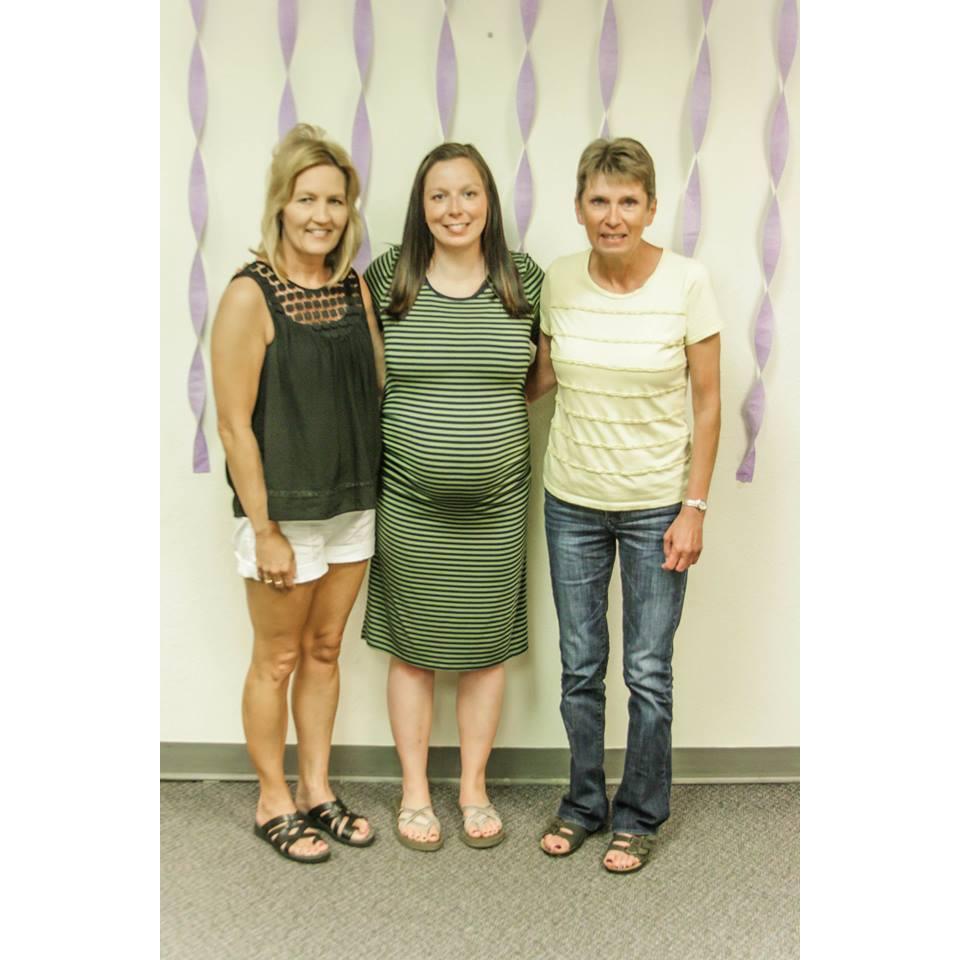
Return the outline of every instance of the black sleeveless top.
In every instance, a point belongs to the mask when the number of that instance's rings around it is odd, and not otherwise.
[[[268,264],[255,260],[235,275],[253,279],[262,290],[273,321],[276,336],[266,349],[252,422],[261,455],[268,498],[268,515],[271,520],[323,520],[345,512],[375,507],[380,453],[379,395],[373,349],[356,272],[352,270],[341,283],[312,290],[281,279]],[[245,515],[234,488],[233,512],[238,518]]]

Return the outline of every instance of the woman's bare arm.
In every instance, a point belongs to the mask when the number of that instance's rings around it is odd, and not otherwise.
[[[231,282],[221,300],[214,323],[211,342],[213,382],[218,418],[218,430],[224,449],[231,479],[257,539],[257,564],[263,578],[281,580],[284,586],[292,587],[295,570],[292,548],[268,514],[267,495],[260,453],[252,427],[252,416],[257,396],[261,371],[267,347],[273,336],[272,324],[262,293],[254,280],[242,276]]]
[[[718,447],[720,428],[720,335],[715,334],[701,341],[687,346],[686,351],[690,378],[694,424],[691,457],[686,495],[686,499],[707,500]],[[704,513],[696,508],[684,506],[664,537],[664,550],[666,558],[662,568],[681,572],[696,563],[702,551],[702,533]]]
[[[532,403],[553,389],[557,383],[550,355],[551,338],[540,331],[538,338],[538,344],[535,358],[528,372],[525,391],[528,403]]]
[[[364,279],[360,276],[360,287],[374,352],[378,383],[381,393],[384,389],[385,377],[385,362],[383,342],[378,325],[371,295],[368,287]]]

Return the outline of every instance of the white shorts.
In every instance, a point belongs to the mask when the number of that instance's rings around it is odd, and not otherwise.
[[[330,564],[353,562],[369,559],[373,555],[375,544],[375,509],[348,512],[329,519],[318,521],[278,521],[280,530],[289,541],[294,552],[296,564],[295,584],[320,579],[328,570]],[[258,579],[255,548],[255,535],[248,517],[237,518],[233,542],[238,571],[243,578]]]

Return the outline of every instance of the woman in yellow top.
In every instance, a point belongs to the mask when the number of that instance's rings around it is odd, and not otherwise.
[[[653,159],[637,140],[620,138],[594,141],[582,152],[577,173],[576,216],[585,229],[591,249],[557,260],[547,272],[542,289],[540,345],[527,390],[532,401],[556,385],[558,390],[544,467],[546,530],[563,668],[561,710],[571,750],[570,786],[540,843],[551,857],[574,853],[588,834],[603,829],[609,814],[604,771],[604,685],[609,649],[606,615],[611,568],[619,548],[623,601],[623,675],[629,691],[629,724],[623,778],[612,804],[612,837],[602,864],[610,872],[632,872],[644,866],[655,831],[668,818],[671,778],[672,642],[680,618],[688,568],[699,560],[708,492],[717,450],[720,422],[719,313],[705,268],[696,261],[652,245],[642,237],[657,212]],[[686,416],[687,376],[692,390],[693,422],[692,442]]]

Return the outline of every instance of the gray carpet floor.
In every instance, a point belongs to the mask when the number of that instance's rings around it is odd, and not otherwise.
[[[672,816],[661,830],[649,866],[630,876],[611,876],[599,865],[608,837],[592,836],[574,856],[552,860],[538,849],[536,837],[555,809],[563,788],[552,785],[493,786],[489,794],[505,820],[509,836],[498,848],[474,850],[459,841],[455,785],[442,783],[434,787],[434,805],[447,836],[443,849],[430,854],[406,850],[392,837],[391,812],[400,788],[392,783],[354,782],[334,785],[351,806],[369,816],[380,836],[370,848],[352,850],[333,843],[333,858],[321,865],[301,865],[284,860],[251,833],[256,783],[203,781],[161,783],[161,955],[164,960],[294,960],[329,957],[346,960],[568,960],[592,957],[670,960],[776,960],[799,957],[799,784],[683,785],[673,787]]]

